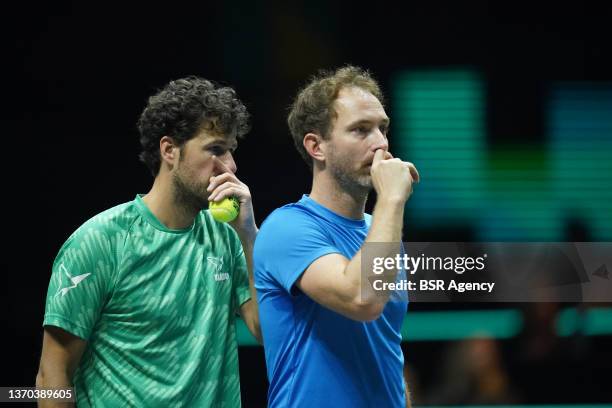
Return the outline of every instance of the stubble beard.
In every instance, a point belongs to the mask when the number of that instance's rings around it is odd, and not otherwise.
[[[339,155],[334,151],[332,149],[329,162],[330,172],[339,185],[341,189],[353,196],[357,197],[362,196],[366,197],[373,188],[372,182],[370,174],[357,174],[353,169],[351,159],[350,157]]]
[[[208,207],[208,194],[204,186],[189,181],[184,177],[181,176],[180,169],[179,172],[173,174],[172,181],[173,179],[173,189],[174,201],[177,206],[185,211],[192,213],[197,213]]]

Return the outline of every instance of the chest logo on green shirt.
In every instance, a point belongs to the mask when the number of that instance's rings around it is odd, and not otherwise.
[[[208,256],[207,259],[208,263],[212,266],[214,273],[214,277],[215,281],[219,282],[220,281],[224,281],[229,279],[229,274],[226,272],[221,272],[221,270],[223,266],[223,259],[220,257],[212,257]]]

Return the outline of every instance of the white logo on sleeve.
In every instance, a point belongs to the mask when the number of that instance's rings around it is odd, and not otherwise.
[[[223,266],[223,259],[219,257],[220,258],[214,257],[207,257],[208,263],[212,265],[215,273],[214,272],[214,277],[215,281],[221,281],[228,280],[229,278],[229,274],[225,272],[224,273],[220,273],[221,269]]]
[[[55,296],[59,296],[60,292],[62,297],[66,295],[67,292],[76,287],[92,273],[87,273],[75,276],[70,275],[65,267],[62,262],[60,269],[67,277],[72,284],[73,285],[59,288]]]

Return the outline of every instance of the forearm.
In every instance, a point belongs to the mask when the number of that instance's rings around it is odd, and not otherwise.
[[[412,408],[411,394],[409,389],[408,382],[404,378],[405,388],[406,407],[407,408]]]
[[[239,234],[240,239],[243,249],[246,261],[248,273],[249,289],[251,299],[249,302],[249,311],[248,315],[243,317],[247,326],[256,339],[261,342],[262,341],[260,329],[258,307],[256,291],[254,284],[253,250],[255,239],[258,231],[256,228],[249,233]]]
[[[36,377],[36,388],[52,389],[56,389],[72,387],[72,382],[67,372],[63,370],[53,370],[43,369],[42,365]],[[46,399],[39,399],[38,403],[38,407],[43,408],[70,408],[75,407],[75,403],[71,402],[58,401]]]
[[[404,207],[411,194],[413,180],[418,182],[419,178],[418,173],[412,164],[394,158],[382,148],[375,151],[371,171],[372,183],[378,195],[369,232],[362,247],[352,258],[348,259],[340,253],[332,252],[313,261],[297,281],[298,287],[315,301],[341,314],[358,321],[368,321],[378,319],[389,299],[389,291],[378,291],[371,285],[382,279],[386,281],[395,281],[398,270],[387,271],[384,275],[374,274],[374,265],[368,266],[362,272],[362,256],[367,255],[366,259],[372,258],[372,254],[383,259],[397,255],[401,248]],[[381,247],[370,245],[374,243],[386,244]],[[371,246],[365,254],[364,249],[367,244]],[[375,255],[370,251],[376,251]]]
[[[399,199],[381,199],[376,202],[372,218],[372,224],[368,235],[365,242],[386,242],[384,243],[400,242],[402,235],[405,200]]]
[[[369,277],[375,276],[372,271],[368,269],[367,274],[362,277],[362,252],[367,245],[373,243],[384,243],[388,244],[397,243],[398,247],[391,245],[380,248],[385,252],[376,256],[391,256],[397,252],[401,243],[405,200],[379,199],[376,204],[374,209],[371,228],[362,247],[349,262],[344,271],[345,276],[349,280],[351,289],[351,296],[359,298],[361,302],[367,305],[374,303],[382,304],[386,303],[387,298],[377,295],[371,286],[361,282],[364,277],[367,283]]]

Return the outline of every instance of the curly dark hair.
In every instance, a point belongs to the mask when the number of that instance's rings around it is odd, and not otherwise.
[[[372,93],[384,106],[384,98],[379,85],[366,69],[348,65],[333,71],[323,70],[311,78],[310,82],[299,92],[290,108],[287,122],[293,138],[296,149],[309,166],[312,167],[312,159],[306,151],[303,145],[304,136],[308,133],[316,133],[324,139],[328,139],[332,121],[337,115],[333,105],[341,89],[348,87],[357,87]]]
[[[138,158],[143,161],[155,177],[159,172],[161,161],[159,142],[163,136],[171,136],[180,147],[196,135],[201,126],[207,123],[212,124],[215,130],[227,136],[243,137],[250,129],[249,115],[245,106],[237,97],[235,91],[229,87],[223,87],[208,80],[193,76],[170,81],[166,86],[148,99],[148,103],[137,122],[142,150]]]

